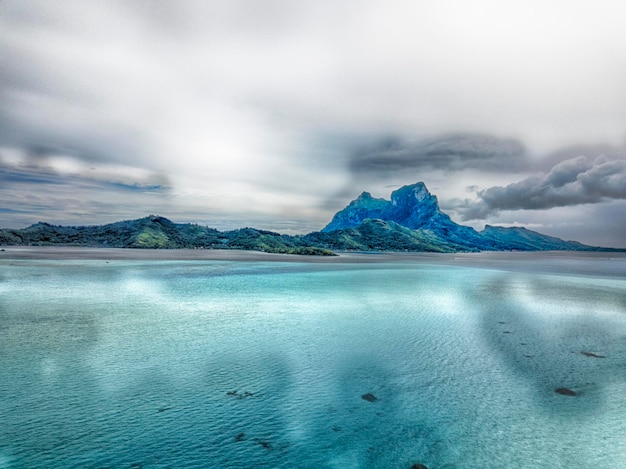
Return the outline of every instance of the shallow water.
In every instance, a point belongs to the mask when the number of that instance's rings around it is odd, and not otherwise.
[[[419,462],[431,468],[625,468],[626,434],[626,257],[542,255],[428,257],[404,256],[356,259],[350,256],[323,263],[209,260],[194,261],[94,259],[0,260],[0,468],[159,467],[409,468]],[[557,387],[573,390],[576,397],[555,393]]]

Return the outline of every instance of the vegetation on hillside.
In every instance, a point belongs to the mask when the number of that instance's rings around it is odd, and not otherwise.
[[[49,245],[157,249],[227,249],[250,250],[274,253],[329,256],[336,255],[334,251],[384,251],[407,252],[472,252],[484,250],[520,250],[527,251],[550,250],[611,250],[607,248],[597,248],[540,234],[523,228],[486,227],[482,233],[455,223],[444,217],[422,229],[411,229],[389,220],[365,219],[359,226],[324,232],[315,232],[299,236],[292,236],[251,228],[245,228],[223,232],[195,224],[178,224],[159,216],[150,216],[141,219],[124,221],[98,226],[58,226],[41,222],[24,229],[0,229],[0,245],[21,245],[44,246]]]
[[[37,246],[56,245],[102,247],[168,249],[184,248],[193,249],[229,249],[252,250],[275,253],[314,255],[336,255],[331,250],[321,247],[307,245],[300,237],[282,235],[274,232],[247,228],[224,232],[194,224],[176,224],[166,218],[158,216],[150,216],[141,219],[124,221],[98,226],[59,226],[41,222],[24,229],[8,229],[0,230],[0,245],[30,245]]]

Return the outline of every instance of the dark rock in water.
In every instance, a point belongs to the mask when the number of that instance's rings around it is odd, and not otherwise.
[[[417,463],[413,465],[412,464],[411,469],[427,469],[429,468],[425,465],[420,463]]]
[[[598,358],[606,358],[606,356],[593,353],[594,352],[581,351],[580,353],[585,356],[589,357]]]
[[[559,394],[567,396],[571,396],[573,397],[578,395],[578,393],[570,389],[566,388],[555,388],[554,392],[555,391],[558,395]]]
[[[263,447],[265,449],[270,450],[270,451],[274,449],[273,445],[269,442],[261,440],[257,440],[257,443]]]
[[[235,440],[238,442],[240,442],[244,440],[245,438],[245,434],[244,432],[240,432],[240,433],[236,435]]]
[[[361,396],[361,398],[369,402],[374,402],[378,400],[378,398],[374,395],[371,393],[366,393]]]
[[[233,391],[229,391],[225,394],[228,396],[234,397],[240,400],[246,399],[246,398],[254,396],[254,393],[246,391],[241,393],[238,392],[240,391],[235,390]]]

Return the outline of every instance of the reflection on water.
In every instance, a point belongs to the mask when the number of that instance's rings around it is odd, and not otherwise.
[[[429,468],[576,467],[621,467],[626,449],[626,278],[623,259],[578,256],[571,258],[561,255],[552,257],[488,256],[396,256],[316,263],[210,260],[201,261],[88,259],[0,260],[0,467],[361,467],[408,468],[420,462]],[[556,393],[559,388],[572,390],[576,396]]]
[[[623,288],[620,281],[599,281],[587,278],[558,278],[547,276],[536,276],[520,278],[503,276],[483,285],[479,296],[489,297],[490,301],[481,309],[482,335],[517,376],[524,376],[529,383],[534,383],[536,390],[536,402],[544,406],[546,412],[556,413],[570,419],[579,418],[584,414],[591,417],[604,406],[604,389],[613,386],[623,386],[626,376],[626,357],[623,353],[624,329]],[[544,391],[559,389],[573,390],[572,395],[585,396],[584,399],[559,400],[556,406],[554,396]],[[608,349],[613,350],[610,357],[606,354]]]

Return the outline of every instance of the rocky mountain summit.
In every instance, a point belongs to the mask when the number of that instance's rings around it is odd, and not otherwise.
[[[431,224],[439,222],[441,218],[449,218],[439,210],[437,197],[430,193],[422,181],[416,184],[404,186],[391,193],[391,201],[373,198],[370,193],[364,192],[344,209],[337,213],[332,220],[322,231],[326,232],[359,226],[364,220],[369,218],[387,221],[392,221],[402,226],[413,229],[422,229],[427,227]]]

